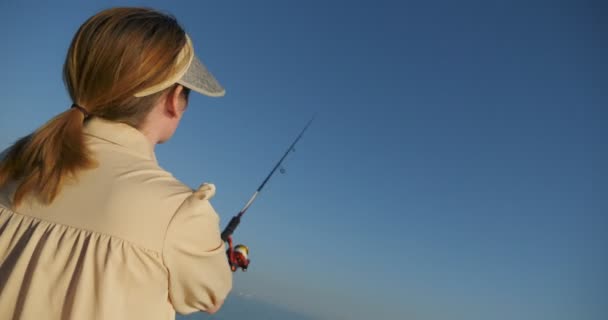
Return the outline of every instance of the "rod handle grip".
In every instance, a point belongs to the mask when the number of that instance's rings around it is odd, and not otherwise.
[[[240,222],[240,216],[234,216],[229,222],[228,224],[222,232],[221,235],[221,239],[226,242],[230,236],[231,236],[238,226]]]

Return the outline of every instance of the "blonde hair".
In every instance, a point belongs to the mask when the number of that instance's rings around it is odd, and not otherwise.
[[[93,116],[124,123],[138,128],[161,95],[175,88],[175,86],[144,97],[135,97],[136,93],[163,82],[175,72],[178,54],[186,44],[186,34],[174,17],[151,9],[143,8],[112,8],[98,13],[87,20],[76,33],[69,48],[63,70],[64,83],[72,101]],[[58,194],[65,179],[74,177],[81,170],[95,167],[95,162],[85,145],[83,131],[85,113],[75,108],[70,108],[52,119],[29,135],[19,140],[9,148],[5,158],[0,164],[0,188],[15,180],[18,184],[13,200],[13,207],[19,206],[26,195],[33,194],[43,203],[50,204]]]

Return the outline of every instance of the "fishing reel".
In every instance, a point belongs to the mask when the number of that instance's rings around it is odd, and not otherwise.
[[[247,271],[250,261],[248,258],[249,251],[248,247],[242,244],[239,244],[233,247],[232,237],[230,235],[227,240],[229,247],[227,251],[226,251],[230,267],[233,272],[236,272],[239,268],[243,271]]]
[[[240,217],[242,216],[242,212],[240,214],[232,218],[227,226],[223,231],[221,235],[222,240],[228,243],[228,249],[226,252],[231,270],[235,273],[239,268],[246,272],[250,262],[248,258],[249,250],[247,246],[240,244],[233,246],[232,234],[238,226],[240,222]]]

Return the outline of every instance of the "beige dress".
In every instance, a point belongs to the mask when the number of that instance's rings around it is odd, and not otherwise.
[[[175,318],[175,312],[188,313],[213,309],[226,297],[232,286],[232,275],[227,262],[224,245],[220,238],[219,218],[208,200],[216,193],[214,185],[206,184],[194,191],[181,183],[157,165],[153,148],[141,133],[128,125],[92,118],[85,126],[86,141],[98,164],[97,168],[80,172],[76,180],[66,182],[59,195],[51,205],[44,206],[29,198],[13,211],[11,201],[15,186],[11,184],[0,190],[0,319],[49,319],[167,320]]]

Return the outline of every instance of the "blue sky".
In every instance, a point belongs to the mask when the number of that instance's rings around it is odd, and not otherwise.
[[[308,119],[317,111],[318,117],[286,163],[287,174],[274,177],[244,219],[235,237],[251,247],[252,269],[235,277],[235,286],[229,308],[248,309],[256,302],[317,319],[601,319],[608,313],[608,234],[607,167],[607,45],[606,6],[599,1],[245,1],[225,3],[205,1],[162,1],[52,2],[4,1],[0,3],[1,71],[0,148],[6,147],[70,105],[61,80],[61,68],[71,37],[84,20],[99,10],[114,5],[143,5],[171,11],[191,35],[198,54],[227,89],[226,98],[214,99],[193,95],[186,115],[174,139],[156,150],[161,165],[193,188],[207,180],[219,188],[213,203],[225,223],[241,208]],[[199,313],[187,319],[208,319]],[[230,318],[230,309],[217,319]]]

